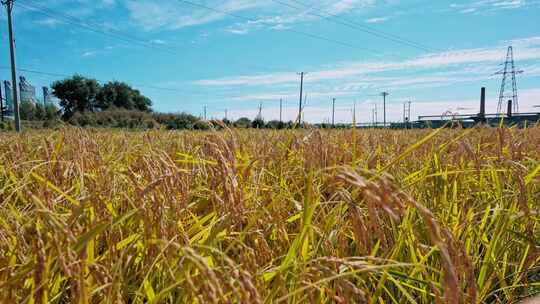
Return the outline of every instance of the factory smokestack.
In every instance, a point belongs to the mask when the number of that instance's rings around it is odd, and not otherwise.
[[[486,88],[482,86],[481,91],[480,104],[480,108],[479,117],[481,122],[485,122],[485,118],[486,110],[485,106],[486,98]]]

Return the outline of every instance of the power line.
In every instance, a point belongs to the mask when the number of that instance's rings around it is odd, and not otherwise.
[[[53,10],[44,6],[37,4],[32,0],[24,0],[32,4],[18,2],[17,5],[28,10],[33,10],[61,22],[73,25],[87,30],[96,33],[120,40],[127,43],[136,44],[140,46],[157,50],[165,51],[171,54],[180,55],[176,50],[170,48],[157,46],[152,43],[112,28],[103,29],[103,25],[95,23],[90,21],[86,21],[71,15]]]
[[[128,83],[132,86],[151,89],[161,91],[173,93],[178,93],[183,94],[188,96],[201,97],[210,97],[230,99],[238,98],[242,98],[247,95],[231,95],[213,94],[209,95],[204,93],[188,92],[181,90],[173,88],[169,88],[157,86],[141,83]],[[62,78],[68,78],[78,74],[77,73],[71,74],[67,74],[51,72],[40,71],[32,69],[22,68],[17,68],[17,72],[22,72],[50,77],[55,79]],[[113,79],[107,80],[90,77],[101,83],[116,81]],[[373,97],[380,96],[380,94],[364,94],[363,97]],[[0,66],[0,70],[10,70],[10,68],[5,66]],[[335,92],[328,92],[328,95],[331,95]],[[287,102],[283,100],[283,104]],[[284,93],[285,96],[289,93]],[[304,77],[305,75],[308,73],[304,73]],[[304,105],[301,106],[304,108]]]
[[[387,33],[365,25],[349,20],[343,18],[335,14],[315,8],[300,1],[296,0],[290,0],[305,7],[309,9],[316,10],[321,13],[326,15],[326,16],[314,13],[307,13],[321,18],[323,18],[334,23],[339,24],[364,32],[380,38],[411,47],[425,51],[442,51],[442,50],[435,48],[430,47],[414,41],[393,34]],[[278,0],[270,0],[272,1],[286,6],[295,8],[300,10],[300,8]]]
[[[34,3],[32,4],[24,4],[18,3],[18,6],[22,7],[28,10],[36,11],[55,20],[76,26],[92,32],[100,34],[129,43],[134,43],[140,46],[165,51],[175,55],[182,55],[175,50],[176,49],[160,47],[149,42],[130,35],[115,29],[107,28],[107,31],[99,29],[104,27],[103,26],[94,22],[86,21],[68,14],[59,12],[37,4],[32,0],[24,0]],[[265,66],[253,65],[254,68],[268,70],[266,71],[271,71],[271,69]]]
[[[132,87],[133,86],[145,88],[176,93],[180,93],[185,95],[198,96],[209,96],[206,94],[200,94],[189,92],[184,91],[172,88],[168,88],[138,83],[131,83]],[[74,76],[72,75],[64,74],[48,72],[39,71],[35,70],[22,68],[18,68],[17,71],[22,72],[52,77],[57,78],[66,78]],[[230,98],[234,98],[245,97],[242,95],[214,95],[211,97]],[[113,81],[115,80],[105,80],[95,79],[99,82],[104,83]],[[9,67],[0,66],[0,69],[5,70],[9,70]]]
[[[81,19],[65,13],[59,12],[38,4],[33,0],[24,0],[32,2],[32,4],[17,4],[29,10],[35,10],[42,14],[61,22],[65,22],[65,23],[80,27],[89,31],[111,37],[127,43],[134,43],[140,46],[165,51],[175,55],[183,55],[176,50],[177,49],[158,46],[150,42],[109,27],[102,30],[103,25],[93,22]],[[275,67],[272,69],[267,66],[257,65],[250,65],[251,67],[268,71],[273,71],[277,69],[282,69],[285,67]]]
[[[37,4],[35,4],[34,0],[24,0],[29,1],[33,4],[23,4],[19,2],[18,5],[30,10],[35,10],[56,20],[77,26],[93,32],[101,34],[121,40],[128,43],[135,43],[142,46],[150,48],[163,50],[177,54],[174,49],[158,47],[153,44],[130,35],[124,33],[114,29],[100,30],[103,26],[99,24],[83,20],[65,13],[58,12]],[[185,0],[177,0],[183,3],[228,15],[237,18],[252,22],[254,21],[253,19],[204,5]],[[341,41],[331,39],[321,36],[313,34],[292,29],[284,29],[289,31],[307,36],[312,38],[334,43],[353,48],[359,48],[354,45]],[[376,52],[378,51],[365,48],[360,48],[366,51]],[[269,68],[264,67],[264,69],[269,70]],[[257,68],[261,68],[261,66],[257,66]]]
[[[285,28],[282,30],[291,32],[302,35],[308,37],[332,43],[351,48],[355,49],[359,49],[365,51],[374,52],[378,52],[375,50],[365,48],[361,48],[349,43],[341,41],[310,33],[289,28]],[[191,6],[200,8],[212,11],[218,13],[230,16],[235,18],[244,20],[248,22],[257,22],[257,20],[239,15],[232,13],[228,11],[222,10],[202,4],[193,2],[186,0],[176,0],[182,3],[187,4]]]

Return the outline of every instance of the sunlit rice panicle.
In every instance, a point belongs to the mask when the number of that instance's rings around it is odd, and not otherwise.
[[[231,130],[224,127],[220,130],[193,132],[94,130],[67,128],[54,131],[34,131],[18,134],[0,132],[0,303],[517,303],[540,292],[540,128],[492,128],[421,130]]]

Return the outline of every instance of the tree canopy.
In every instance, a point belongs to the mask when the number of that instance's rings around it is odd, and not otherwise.
[[[89,79],[79,75],[74,75],[73,77],[59,81],[57,81],[52,84],[53,94],[60,99],[60,106],[63,108],[64,118],[69,118],[76,112],[94,111],[96,104],[96,98],[101,88],[98,82],[94,79]]]
[[[86,111],[107,110],[111,108],[120,108],[130,110],[145,111],[151,111],[152,102],[149,98],[143,95],[137,90],[125,83],[116,81],[107,83],[102,86],[95,79],[91,79],[78,75],[52,83],[53,94],[60,99],[60,106],[62,107],[65,119],[69,119],[77,112],[83,113]]]
[[[104,110],[114,106],[114,107],[128,109],[128,110],[149,111],[152,104],[151,100],[143,95],[137,90],[132,88],[126,83],[114,81],[106,84],[102,87],[97,97],[98,107]]]

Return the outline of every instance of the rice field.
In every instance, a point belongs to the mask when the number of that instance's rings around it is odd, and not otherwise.
[[[526,129],[490,128],[392,131],[388,130],[227,130],[211,132],[123,131],[100,131],[69,128],[55,131],[30,131],[20,135],[0,132],[0,303],[517,303],[540,292],[540,127]]]

